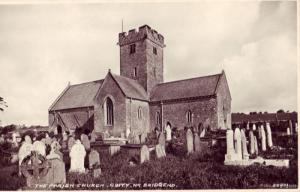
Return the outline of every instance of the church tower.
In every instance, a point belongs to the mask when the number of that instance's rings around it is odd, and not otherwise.
[[[147,25],[139,27],[138,32],[134,29],[130,30],[127,35],[125,32],[119,33],[119,40],[118,44],[120,47],[120,75],[137,80],[145,89],[149,93],[154,86],[159,83],[163,83],[163,48],[165,47],[164,42],[164,37],[156,31],[152,29]]]

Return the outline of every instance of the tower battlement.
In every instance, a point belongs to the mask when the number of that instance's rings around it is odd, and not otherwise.
[[[145,38],[149,39],[155,43],[162,47],[165,47],[164,41],[164,37],[156,31],[147,25],[142,25],[144,26],[139,27],[138,32],[136,29],[132,29],[128,31],[128,33],[125,32],[119,33],[119,45],[121,46],[133,43],[140,40],[147,39]]]

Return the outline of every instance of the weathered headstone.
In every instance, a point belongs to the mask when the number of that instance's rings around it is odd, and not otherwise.
[[[90,149],[90,142],[88,136],[85,134],[81,134],[81,141],[85,148],[85,150],[89,151]]]
[[[256,131],[256,126],[254,122],[253,124],[253,128],[252,126],[253,131]]]
[[[95,132],[93,132],[92,131],[91,136],[90,142],[95,142],[97,138],[97,136]]]
[[[158,144],[160,144],[165,150],[166,142],[165,136],[163,132],[161,132],[158,139]]]
[[[261,134],[261,143],[262,151],[266,151],[266,136],[265,132],[264,127],[262,127]]]
[[[55,159],[50,159],[49,161],[51,165],[51,167],[48,172],[46,176],[45,175],[46,180],[46,184],[61,184],[66,183],[66,177],[65,166],[64,162],[60,159],[54,158]]]
[[[203,138],[205,135],[206,129],[203,128],[200,134],[200,138]]]
[[[242,159],[242,148],[241,143],[242,145],[241,140],[241,133],[239,128],[236,128],[234,134],[235,147],[235,151],[237,155],[237,159],[240,160]]]
[[[89,157],[89,169],[93,169],[99,167],[100,165],[100,158],[99,154],[96,150],[92,149],[90,152]]]
[[[150,155],[148,147],[145,145],[144,144],[141,148],[140,153],[140,162],[141,164],[145,162],[146,161],[150,160]]]
[[[194,148],[195,152],[200,152],[201,151],[200,138],[198,134],[196,132],[194,135]]]
[[[84,164],[84,160],[86,155],[85,147],[82,145],[80,140],[76,140],[75,144],[72,147],[69,155],[71,159],[71,164],[70,171],[73,172],[85,172]]]
[[[159,144],[155,146],[155,151],[157,159],[158,158],[165,157],[165,153],[163,151],[163,147]]]
[[[268,123],[266,124],[267,134],[267,141],[268,147],[272,148],[271,147],[273,146],[272,137],[272,133],[270,125],[270,123]]]
[[[30,136],[26,135],[24,138],[25,142],[28,143],[32,144],[32,140]]]
[[[53,141],[51,144],[51,151],[52,151],[60,156],[60,159],[63,159],[63,155],[60,151],[61,147],[58,141]]]
[[[254,136],[254,151],[256,152],[254,152],[257,156],[258,154],[258,145],[256,136]]]
[[[249,122],[247,122],[246,129],[246,130],[250,130],[250,126]]]
[[[258,128],[258,138],[257,139],[261,140],[262,136],[262,125],[259,125]]]
[[[242,148],[242,155],[243,159],[249,159],[249,156],[247,148],[247,142],[245,133],[243,129],[242,128],[241,133]]]
[[[34,142],[32,148],[33,146],[32,150],[35,151],[36,151],[40,154],[44,156],[46,155],[46,145],[41,141],[36,141]]]
[[[68,140],[68,150],[70,151],[73,146],[75,143],[75,139],[71,136]]]
[[[187,150],[188,154],[193,153],[194,148],[193,143],[194,145],[193,140],[193,134],[191,130],[189,128],[186,133]]]
[[[166,126],[165,132],[166,130],[166,141],[170,141],[172,138],[171,133],[171,131],[172,133],[171,128],[169,124]]]
[[[235,160],[236,156],[234,148],[234,144],[233,131],[232,129],[227,129],[226,134],[226,140],[227,152],[225,156],[225,161],[228,161]]]
[[[20,166],[24,158],[31,154],[31,153],[33,146],[29,141],[25,139],[25,140],[21,146],[18,153],[19,165]]]
[[[250,146],[250,154],[254,154],[255,152],[255,147],[254,134],[252,130],[249,131]]]

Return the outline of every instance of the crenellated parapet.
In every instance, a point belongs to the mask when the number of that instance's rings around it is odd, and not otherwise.
[[[119,43],[117,43],[121,46],[133,43],[144,39],[148,39],[152,41],[162,47],[165,47],[164,41],[164,37],[156,31],[153,29],[151,29],[148,25],[144,25],[140,27],[139,26],[138,32],[136,29],[132,29],[127,33],[125,32],[119,33]]]

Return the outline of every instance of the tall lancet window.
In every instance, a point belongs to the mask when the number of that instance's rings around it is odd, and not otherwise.
[[[113,103],[111,99],[108,96],[104,104],[104,116],[105,124],[109,126],[113,125],[114,121],[113,107]]]

